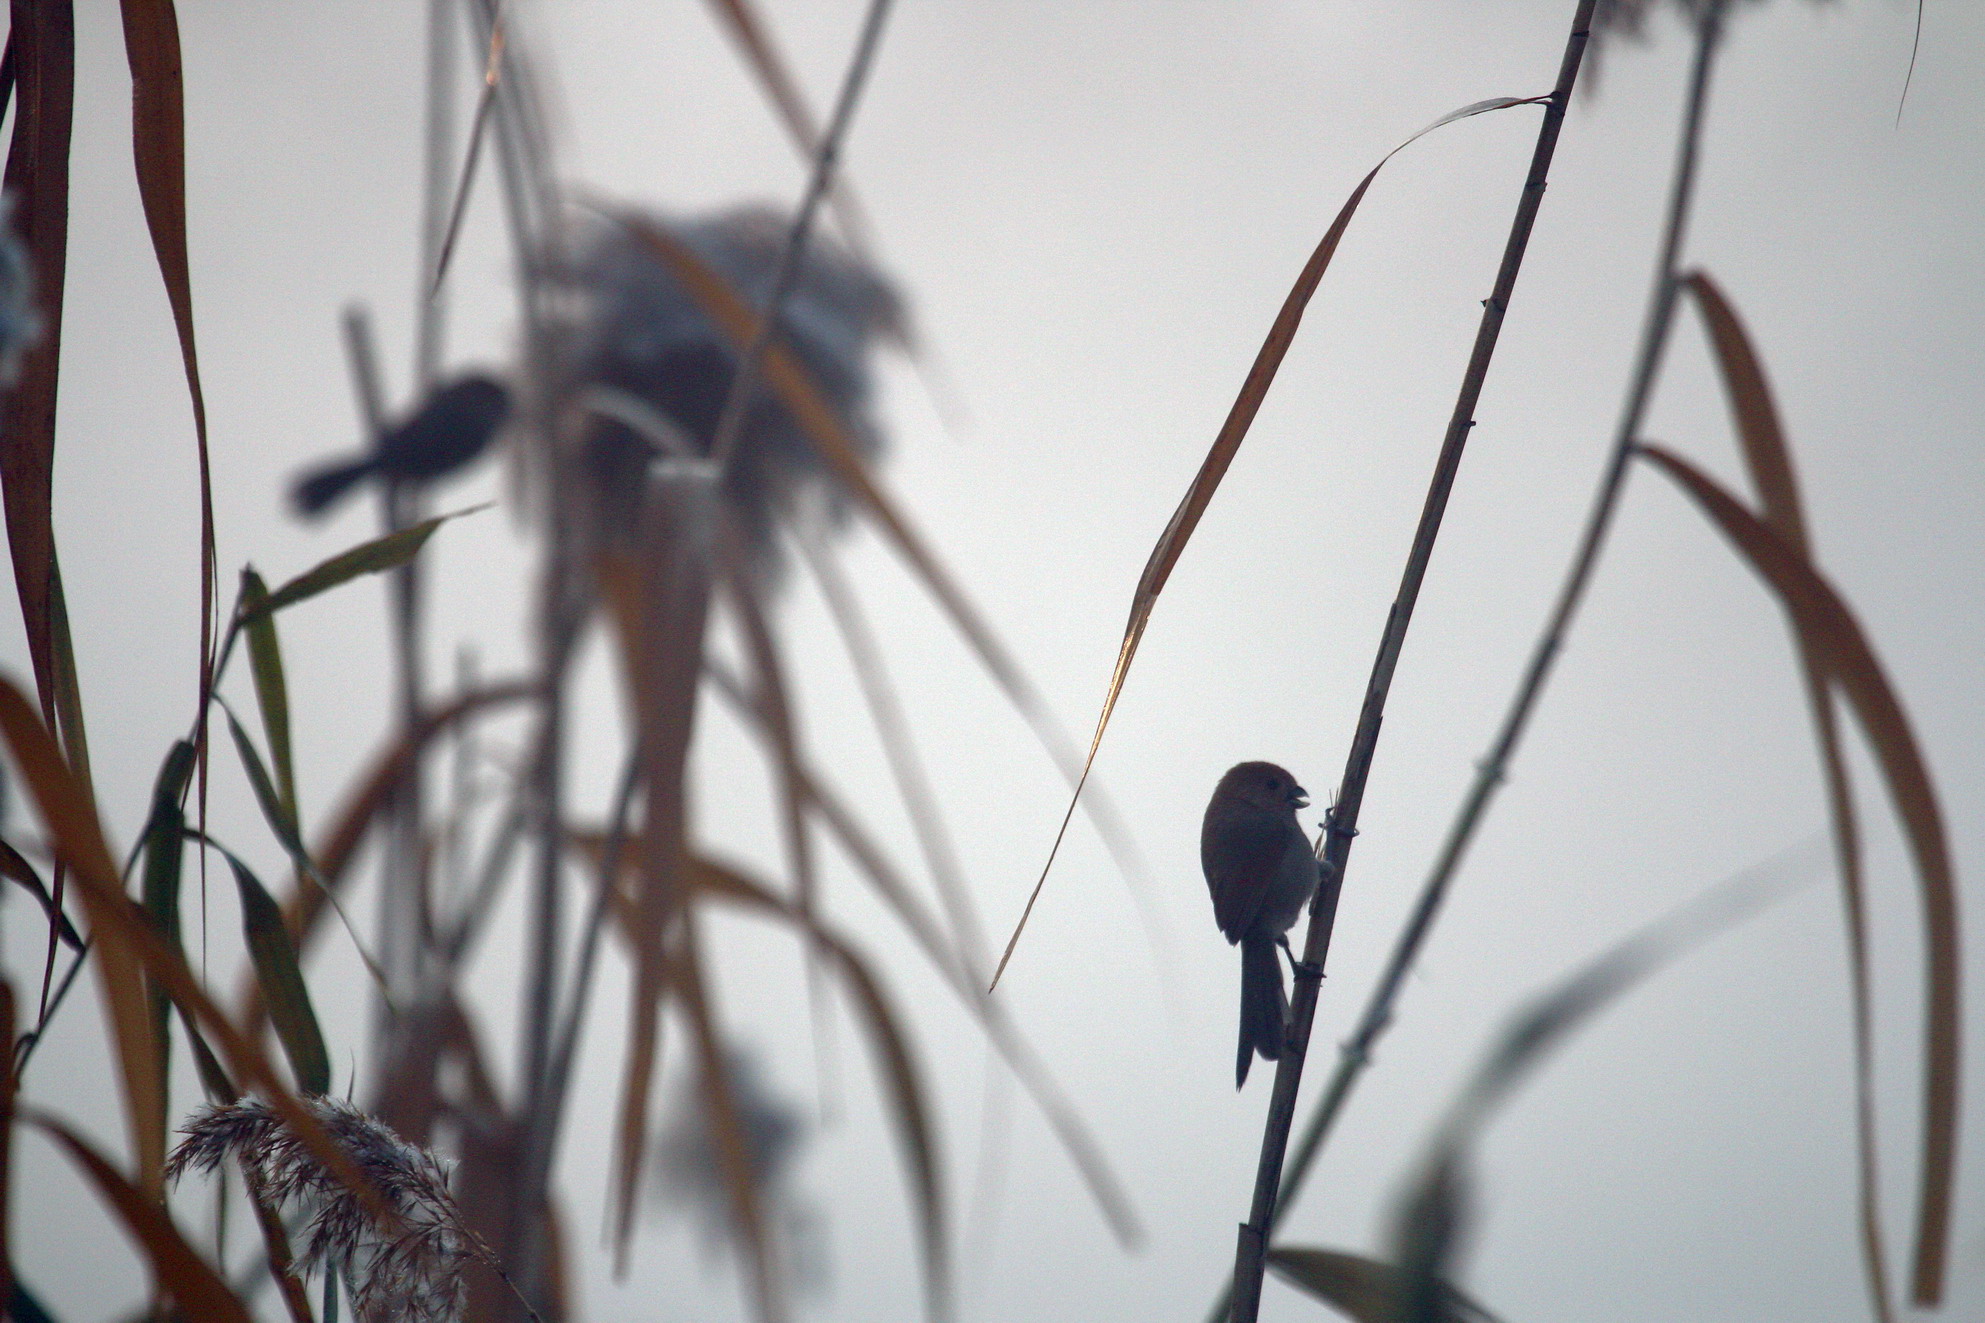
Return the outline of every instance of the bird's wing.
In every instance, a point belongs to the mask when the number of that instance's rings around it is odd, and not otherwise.
[[[1288,848],[1288,828],[1278,815],[1248,806],[1231,806],[1208,815],[1202,831],[1202,863],[1220,929],[1230,942],[1237,942],[1252,925]]]

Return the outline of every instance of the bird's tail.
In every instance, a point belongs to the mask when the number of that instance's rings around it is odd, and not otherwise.
[[[337,461],[309,472],[296,482],[292,490],[292,501],[298,512],[306,516],[320,515],[351,488],[370,474],[376,466],[376,460],[369,456],[357,459]]]
[[[1279,1059],[1286,1031],[1287,1005],[1276,943],[1271,939],[1249,936],[1242,939],[1242,976],[1239,1045],[1237,1063],[1237,1088],[1243,1086],[1255,1053],[1270,1061]]]

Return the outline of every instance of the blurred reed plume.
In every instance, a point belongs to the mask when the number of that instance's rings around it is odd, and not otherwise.
[[[581,228],[568,263],[551,274],[565,296],[553,301],[563,314],[553,336],[552,385],[588,413],[577,439],[588,515],[579,524],[602,550],[632,530],[646,466],[659,450],[682,457],[709,455],[741,357],[735,343],[644,236],[644,231],[670,234],[758,313],[769,295],[787,233],[787,219],[771,206],[747,205],[684,220],[631,215],[595,218]],[[905,307],[886,277],[823,234],[814,234],[802,255],[800,272],[779,309],[776,338],[833,408],[867,461],[880,455],[884,438],[868,412],[873,390],[868,353],[879,340],[901,337]],[[836,525],[846,518],[850,502],[798,422],[767,389],[747,403],[738,449],[723,477],[732,515],[760,570],[775,564],[774,524],[781,511],[801,511]]]
[[[463,1271],[471,1261],[489,1262],[490,1253],[464,1223],[448,1190],[446,1172],[433,1154],[408,1142],[349,1103],[328,1097],[310,1098],[306,1104],[379,1192],[393,1220],[385,1223],[338,1174],[331,1172],[266,1103],[252,1099],[204,1108],[187,1126],[165,1169],[173,1181],[190,1171],[215,1175],[229,1159],[240,1167],[250,1190],[275,1208],[307,1218],[308,1232],[298,1264],[302,1269],[343,1275],[361,1319],[441,1323],[460,1318],[465,1297]]]

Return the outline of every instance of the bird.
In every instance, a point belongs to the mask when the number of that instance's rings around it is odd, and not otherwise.
[[[427,484],[470,464],[484,451],[494,433],[510,415],[511,393],[502,383],[482,373],[469,373],[433,390],[413,415],[382,433],[371,451],[318,466],[301,477],[292,488],[293,504],[302,515],[319,516],[361,481],[376,475],[391,481]]]
[[[1254,1055],[1278,1061],[1286,1034],[1287,1000],[1276,949],[1317,888],[1321,870],[1295,814],[1309,803],[1307,793],[1289,772],[1272,762],[1253,761],[1236,764],[1222,776],[1208,804],[1202,824],[1201,861],[1221,933],[1242,948],[1242,987],[1236,1088],[1244,1086]]]

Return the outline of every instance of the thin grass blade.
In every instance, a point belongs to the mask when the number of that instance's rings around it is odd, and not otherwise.
[[[1482,113],[1530,103],[1536,98],[1497,98],[1468,105],[1437,120],[1388,152],[1357,185],[1333,219],[1281,306],[1228,414],[1200,468],[1150,554],[1133,594],[1129,617],[1081,771],[1042,870],[994,972],[992,986],[996,988],[1038,900],[1082,793],[1159,595],[1240,448],[1292,344],[1306,310],[1366,192],[1386,163],[1411,143],[1444,125]]]
[[[1644,444],[1638,453],[1675,480],[1799,621],[1799,634],[1814,646],[1825,669],[1845,695],[1875,753],[1910,845],[1922,891],[1925,932],[1926,1014],[1924,1114],[1917,1226],[1912,1275],[1912,1299],[1927,1308],[1941,1301],[1954,1185],[1961,1034],[1960,942],[1955,879],[1940,804],[1909,720],[1851,609],[1811,563],[1699,469],[1664,448]]]

